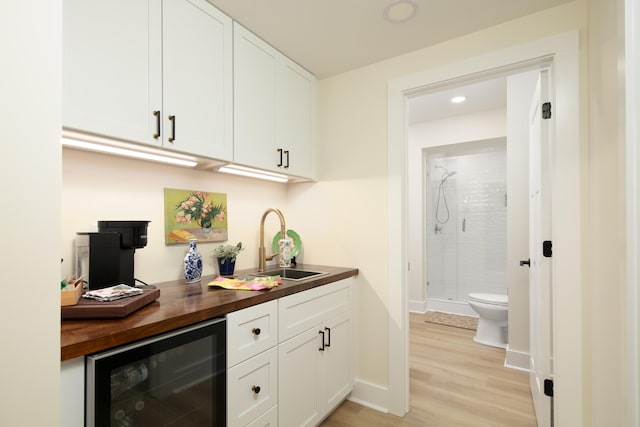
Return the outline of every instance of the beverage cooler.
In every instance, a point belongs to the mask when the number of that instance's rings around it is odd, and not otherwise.
[[[199,427],[224,426],[226,422],[226,335],[225,318],[205,322],[87,357],[86,370],[86,425],[99,427],[106,426],[154,426],[180,426]]]

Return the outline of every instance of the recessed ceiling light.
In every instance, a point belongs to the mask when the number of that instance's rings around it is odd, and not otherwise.
[[[464,96],[456,96],[452,98],[451,97],[451,102],[454,103],[462,103],[466,101],[466,97]]]
[[[409,20],[415,16],[417,12],[417,5],[414,0],[393,0],[384,10],[384,15],[385,19],[393,23],[400,23],[405,22]]]

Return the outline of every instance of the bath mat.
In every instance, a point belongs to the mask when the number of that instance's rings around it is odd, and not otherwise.
[[[474,317],[458,315],[434,311],[428,311],[425,315],[426,319],[425,322],[438,324],[471,330],[477,330],[477,325],[478,319]]]

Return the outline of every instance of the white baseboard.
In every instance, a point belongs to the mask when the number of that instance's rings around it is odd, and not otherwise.
[[[389,392],[388,388],[375,384],[360,380],[356,378],[355,381],[354,388],[348,400],[383,413],[389,413],[388,406]]]
[[[529,360],[530,356],[529,353],[527,353],[510,349],[508,345],[507,345],[505,361],[504,366],[508,368],[526,372],[530,372]]]
[[[474,317],[478,317],[478,315],[470,306],[467,302],[446,300],[442,300],[430,298],[427,301],[427,311],[437,311],[445,313],[461,315]]]
[[[427,309],[427,302],[423,300],[424,301],[411,301],[410,299],[408,306],[409,312],[414,313],[422,314],[426,313]]]

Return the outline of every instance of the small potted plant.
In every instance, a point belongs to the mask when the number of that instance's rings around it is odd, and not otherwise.
[[[236,245],[222,245],[215,248],[213,252],[214,257],[216,258],[218,263],[219,271],[220,276],[232,276],[234,272],[235,262],[239,252],[243,250],[241,241]]]

